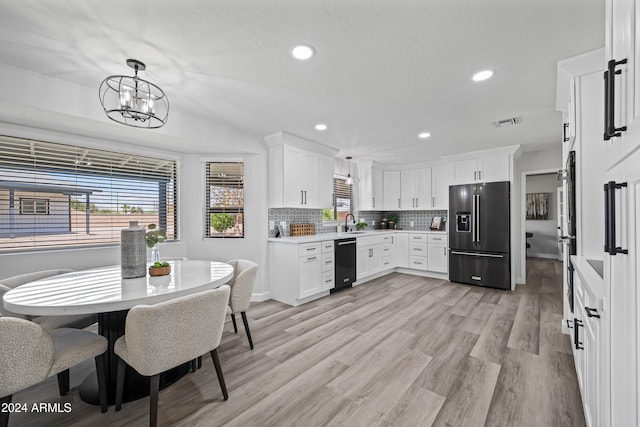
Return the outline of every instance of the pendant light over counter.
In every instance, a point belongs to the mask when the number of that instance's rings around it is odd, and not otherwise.
[[[348,173],[347,177],[346,182],[347,185],[351,185],[353,184],[353,180],[350,173],[350,162],[352,158],[351,156],[347,156],[346,158],[348,165]]]
[[[169,102],[165,92],[158,86],[137,76],[139,71],[143,71],[147,68],[143,62],[133,59],[127,59],[126,64],[135,70],[135,76],[114,75],[107,77],[101,84],[99,90],[99,98],[105,112],[111,120],[129,126],[143,128],[158,128],[164,125],[168,118]]]

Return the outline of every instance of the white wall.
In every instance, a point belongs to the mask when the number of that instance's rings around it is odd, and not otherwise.
[[[532,245],[527,251],[528,256],[550,258],[558,259],[560,254],[557,239],[557,188],[562,186],[562,181],[558,180],[556,174],[545,174],[541,175],[528,175],[526,178],[526,193],[549,193],[548,206],[548,211],[549,215],[547,220],[526,220],[525,231],[533,233],[533,236],[525,240]]]
[[[513,214],[516,218],[521,220],[518,223],[522,224],[525,213],[522,201],[522,172],[557,170],[561,169],[562,160],[561,143],[561,128],[559,123],[559,134],[557,143],[543,150],[528,152],[524,152],[516,161],[514,177],[513,196],[516,202]],[[521,226],[514,231],[515,241],[512,256],[516,258],[516,283],[522,284],[526,282],[526,264],[524,258],[525,253],[524,238],[525,229]]]
[[[209,121],[193,118],[176,110],[171,110],[167,125],[157,130],[136,129],[114,123],[105,116],[97,96],[98,78],[95,88],[87,88],[25,70],[0,64],[0,134],[13,136],[171,158],[180,161],[180,242],[162,244],[161,255],[220,260],[243,258],[254,260],[262,266],[254,294],[263,299],[268,292],[266,267],[267,203],[267,166],[266,147],[261,136],[254,135]],[[222,154],[244,157],[246,162],[245,239],[202,239],[202,219],[203,181],[201,176],[200,158]],[[118,245],[87,249],[73,249],[7,253],[0,254],[0,279],[31,271],[58,268],[82,269],[120,263],[120,250]]]

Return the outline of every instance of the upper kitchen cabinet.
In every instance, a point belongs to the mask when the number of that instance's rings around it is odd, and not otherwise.
[[[383,207],[383,170],[372,167],[373,162],[369,161],[356,161],[358,169],[358,186],[359,208],[361,210],[381,210]]]
[[[638,124],[638,117],[640,113],[640,67],[636,59],[640,54],[640,43],[637,39],[640,29],[640,0],[605,0],[605,57],[602,64],[602,68],[604,75],[605,95],[604,106],[605,110],[604,131],[603,137],[607,146],[606,155],[607,169],[611,169],[640,146],[640,130]]]
[[[452,174],[453,176],[453,169],[451,164],[444,164],[432,167],[432,178],[431,185],[432,191],[430,209],[443,210],[448,210],[449,206],[449,186],[453,181]]]
[[[461,158],[454,156],[450,157],[452,170],[452,185],[488,182],[511,181],[513,178],[513,167],[514,161],[520,153],[519,146],[513,146],[500,149],[492,150],[487,150],[482,152],[468,153],[473,157]]]
[[[383,193],[384,201],[382,210],[397,210],[401,208],[401,172],[399,171],[385,170],[387,171],[383,171]]]
[[[332,206],[333,170],[332,157],[338,153],[336,149],[283,132],[279,132],[264,138],[269,147],[269,208],[304,208],[323,209]]]
[[[418,168],[420,169],[405,170],[401,171],[400,181],[401,185],[400,204],[400,209],[405,210],[421,210],[430,209],[432,204],[432,185],[431,168]]]

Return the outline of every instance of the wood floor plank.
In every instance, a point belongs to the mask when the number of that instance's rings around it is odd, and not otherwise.
[[[421,426],[428,427],[432,425],[445,401],[445,397],[420,387],[416,390],[408,389],[405,393],[388,413],[385,417],[381,426],[385,427],[402,426]]]
[[[505,353],[513,325],[514,320],[520,301],[521,297],[515,294],[505,293],[498,302],[490,318],[471,352],[471,356],[496,363],[501,363]]]
[[[514,320],[513,325],[507,346],[513,348],[529,352],[535,354],[539,354],[540,320],[540,294],[530,295],[527,294],[522,297]]]
[[[474,334],[480,335],[485,328],[497,305],[484,302],[479,302],[475,307],[458,327],[458,328]]]
[[[433,424],[435,426],[484,426],[487,415],[501,368],[500,365],[468,356],[459,367],[459,374]]]
[[[541,311],[540,330],[540,344],[539,355],[547,355],[559,352],[572,355],[572,351],[570,337],[567,335],[562,333],[559,325],[561,325],[564,315]]]

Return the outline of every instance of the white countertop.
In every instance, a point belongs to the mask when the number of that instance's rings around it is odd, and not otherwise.
[[[4,305],[7,310],[17,313],[33,315],[64,315],[101,313],[129,309],[138,304],[153,304],[163,301],[221,286],[233,277],[233,267],[228,264],[220,262],[192,260],[169,261],[171,268],[170,275],[155,277],[148,276],[132,279],[122,279],[120,265],[85,270],[54,276],[22,285],[7,292],[4,296]]]
[[[288,243],[296,243],[294,244],[316,242],[328,240],[333,240],[354,237],[362,237],[393,233],[399,233],[434,234],[446,235],[449,232],[445,231],[417,230],[416,229],[389,229],[385,230],[371,230],[359,232],[323,233],[310,236],[286,237],[276,238],[272,237],[267,240],[271,242]]]

